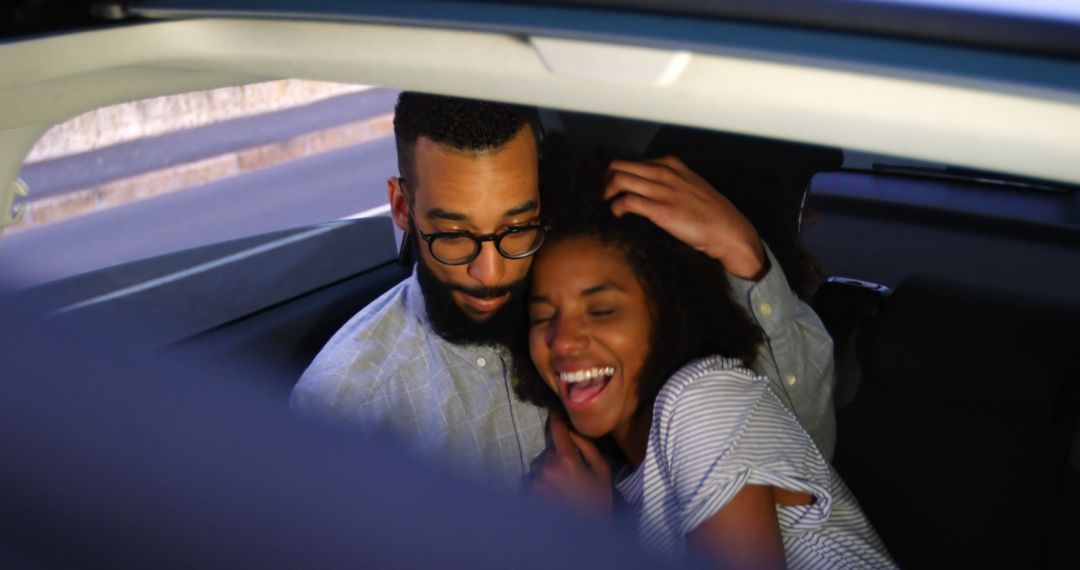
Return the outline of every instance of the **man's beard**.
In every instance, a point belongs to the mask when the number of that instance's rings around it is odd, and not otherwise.
[[[448,341],[457,344],[464,344],[512,347],[522,343],[526,330],[527,313],[525,300],[526,278],[504,286],[493,288],[467,288],[460,285],[442,282],[421,259],[417,261],[418,269],[418,279],[424,299],[428,319],[437,334]],[[456,303],[452,295],[454,289],[479,298],[499,297],[509,292],[508,300],[483,321],[475,321]]]

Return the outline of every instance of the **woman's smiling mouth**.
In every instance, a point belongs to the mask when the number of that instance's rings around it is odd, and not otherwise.
[[[601,366],[567,371],[561,371],[557,373],[559,380],[559,393],[568,409],[575,410],[580,410],[591,406],[599,397],[616,373],[616,368],[612,366]]]

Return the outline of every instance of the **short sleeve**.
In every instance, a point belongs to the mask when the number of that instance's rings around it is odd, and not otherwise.
[[[662,473],[674,496],[676,525],[684,536],[721,510],[746,484],[758,484],[807,493],[816,498],[810,506],[784,508],[778,515],[787,519],[790,530],[797,532],[809,530],[825,522],[831,509],[828,465],[808,434],[771,391],[766,380],[744,368],[728,368],[699,373],[692,381],[676,383],[681,389],[662,392],[653,413],[659,414],[655,436]]]

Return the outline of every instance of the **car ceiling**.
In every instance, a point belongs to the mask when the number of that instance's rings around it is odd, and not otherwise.
[[[353,2],[350,7],[381,7],[382,17],[316,18],[293,14],[292,18],[210,17],[190,11],[183,20],[170,20],[163,2],[138,2],[134,14],[148,19],[138,24],[35,37],[0,44],[0,186],[10,183],[34,141],[51,125],[98,106],[173,93],[290,77],[371,84],[522,103],[849,148],[1080,183],[1080,139],[1080,66],[1074,63],[790,31],[726,22],[662,19],[615,13],[567,22],[565,12],[540,7],[470,4],[474,11],[457,11],[459,26],[441,26],[429,12],[416,12],[415,3]],[[954,65],[937,73],[904,69],[896,56]],[[647,33],[684,37],[697,33],[696,44],[653,43]],[[871,51],[883,57],[872,64],[840,61],[845,54],[865,55]],[[810,59],[805,51],[831,45],[835,52]],[[475,29],[466,29],[464,16],[476,18]],[[654,71],[642,70],[644,61],[656,63]],[[45,18],[40,26],[62,26]],[[961,76],[968,69],[985,74]]]
[[[1055,56],[1072,59],[1080,58],[1080,19],[1063,13],[1055,18],[1025,8],[1024,3],[988,2],[981,10],[978,2],[967,2],[960,7],[943,3],[849,0],[761,0],[754,2],[739,0],[470,0],[396,0],[397,5],[414,5],[419,12],[431,5],[538,5],[634,12],[761,23],[802,28],[830,30]],[[140,14],[178,12],[272,14],[344,15],[362,12],[381,2],[321,0],[300,3],[288,0],[129,0],[125,2],[94,0],[9,0],[0,9],[0,39],[91,28],[118,21],[137,21]]]
[[[1080,59],[1080,18],[1071,18],[1065,13],[1055,18],[1031,9],[1021,2],[986,1],[968,0],[961,5],[945,2],[912,2],[901,0],[758,0],[754,2],[739,0],[397,0],[393,3],[413,13],[430,12],[446,6],[489,8],[510,5],[537,5],[587,11],[628,12],[709,20],[739,21],[806,29],[819,29],[1026,53],[1033,53]],[[215,13],[338,15],[376,13],[388,3],[376,1],[312,0],[301,2],[291,0],[135,0],[128,3],[133,13],[201,12],[206,14]]]
[[[1055,19],[1036,12],[1022,2],[987,1],[982,8],[976,0],[962,3],[936,2],[912,2],[880,0],[759,0],[752,2],[741,0],[511,0],[512,3],[553,5],[628,10],[706,18],[730,19],[798,27],[834,30],[996,49],[1080,58],[1080,20],[1063,14]]]

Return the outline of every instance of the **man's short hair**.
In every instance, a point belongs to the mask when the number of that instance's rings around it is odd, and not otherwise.
[[[414,189],[417,181],[414,158],[414,151],[417,140],[422,137],[459,152],[481,154],[492,152],[504,146],[527,124],[531,127],[534,137],[539,135],[537,111],[531,107],[411,92],[403,92],[399,96],[395,109],[394,126],[398,158],[399,172]],[[410,192],[410,201],[414,198]]]

